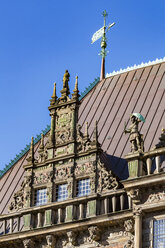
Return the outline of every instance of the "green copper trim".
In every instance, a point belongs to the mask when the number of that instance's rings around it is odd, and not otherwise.
[[[11,160],[9,164],[5,165],[4,169],[0,170],[0,178],[19,160],[29,151],[30,147],[30,142],[25,148],[21,150],[19,154],[16,154],[15,158]],[[94,82],[91,83],[81,94],[79,100],[82,100],[95,86],[100,80],[98,76],[97,78],[95,78]],[[34,146],[39,140],[40,142],[42,132],[44,135],[48,133],[50,130],[50,125],[46,125],[48,126],[43,130],[41,130],[41,133],[37,135],[36,136],[34,139]]]

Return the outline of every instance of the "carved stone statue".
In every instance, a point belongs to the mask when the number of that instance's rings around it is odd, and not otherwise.
[[[99,245],[98,241],[101,239],[101,235],[100,230],[97,226],[92,226],[88,228],[89,234],[89,238],[88,239],[89,243],[93,243],[94,245],[98,247]]]
[[[55,237],[52,235],[47,235],[46,238],[47,244],[46,248],[53,248],[55,244]]]
[[[74,247],[76,244],[76,234],[72,231],[68,231],[67,234],[68,239],[67,246],[68,247]]]
[[[142,133],[141,135],[138,129],[138,125],[141,120],[136,117],[137,116],[132,115],[130,116],[131,124],[127,130],[126,128],[126,124],[124,130],[125,134],[128,133],[130,133],[130,135],[129,139],[131,143],[131,152],[140,151],[144,151],[144,146],[143,137]]]
[[[23,239],[24,248],[34,248],[35,243],[30,239],[25,239],[24,241]]]
[[[63,88],[67,88],[65,89],[69,90],[68,82],[69,82],[70,75],[68,71],[69,70],[66,70],[64,75],[63,78]]]

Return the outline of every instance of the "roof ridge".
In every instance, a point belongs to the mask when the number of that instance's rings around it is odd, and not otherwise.
[[[132,70],[141,68],[146,67],[152,65],[154,65],[160,63],[165,62],[165,57],[164,57],[161,59],[156,58],[155,60],[151,61],[149,61],[145,63],[142,62],[142,63],[138,65],[134,64],[136,65],[130,67],[128,66],[127,68],[118,70],[119,71],[114,71],[110,73],[108,73],[106,74],[106,78],[110,77],[111,76],[112,76],[126,72],[128,72]]]

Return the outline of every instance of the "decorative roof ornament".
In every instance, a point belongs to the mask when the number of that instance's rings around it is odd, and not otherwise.
[[[92,37],[92,42],[91,42],[92,44],[100,38],[102,37],[101,42],[101,52],[102,53],[98,54],[102,56],[101,73],[100,76],[100,80],[105,79],[105,58],[108,52],[106,49],[107,45],[107,41],[106,34],[111,27],[115,25],[114,21],[112,24],[110,24],[106,25],[106,18],[108,15],[108,14],[105,9],[102,14],[104,18],[104,26],[94,33]]]
[[[61,98],[59,99],[64,99],[64,101],[67,97],[68,95],[69,97],[70,92],[69,88],[69,84],[68,83],[70,78],[70,74],[69,74],[68,70],[66,70],[64,75],[63,78],[63,89],[61,91]]]
[[[56,90],[56,83],[54,83],[53,95],[52,96],[50,102],[51,102],[50,105],[56,104],[55,103],[57,99]]]
[[[78,76],[76,76],[75,87],[73,91],[72,98],[73,99],[78,99],[80,95],[79,96],[78,83]]]
[[[127,130],[126,126],[126,122],[125,125],[124,130],[125,134],[128,133],[130,133],[129,139],[131,144],[131,152],[144,152],[144,145],[143,136],[139,131],[139,130],[138,126],[139,122],[143,121],[144,122],[145,120],[143,116],[141,114],[137,113],[132,113],[130,117],[131,124]]]

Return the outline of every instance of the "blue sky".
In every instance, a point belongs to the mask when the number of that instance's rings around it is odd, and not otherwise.
[[[69,70],[71,76],[70,85],[71,89],[73,89],[76,74],[79,76],[79,85],[80,91],[83,91],[94,79],[100,75],[100,68],[101,58],[97,55],[100,51],[100,40],[91,45],[91,38],[94,32],[98,30],[103,24],[102,12],[105,8],[109,14],[107,22],[116,22],[116,24],[108,34],[108,45],[107,49],[110,51],[106,59],[106,72],[110,73],[114,70],[116,70],[158,58],[163,58],[165,55],[165,19],[164,15],[165,9],[165,0],[93,0],[72,0],[68,1],[64,0],[59,1],[55,0],[0,0],[0,111],[1,115],[0,130],[0,168],[3,168],[23,148],[30,142],[31,136],[35,136],[50,123],[50,119],[48,109],[49,101],[53,88],[53,82],[57,82],[58,95],[62,85],[62,80],[65,69]]]

